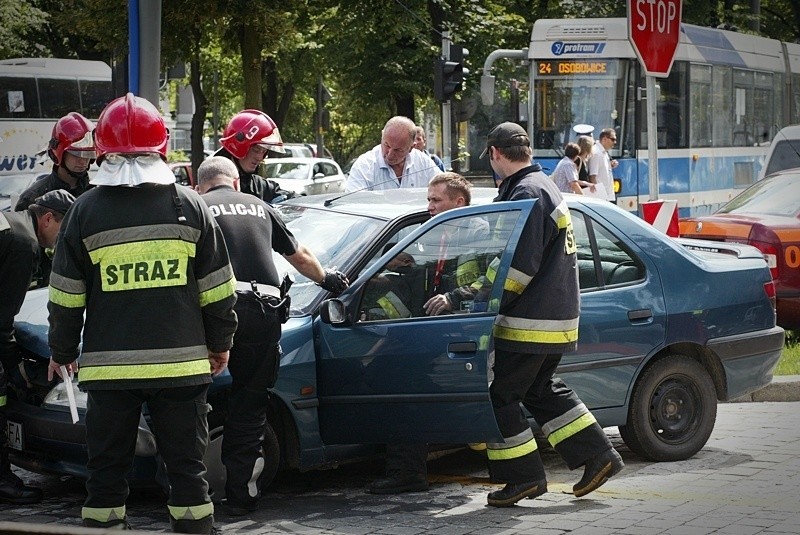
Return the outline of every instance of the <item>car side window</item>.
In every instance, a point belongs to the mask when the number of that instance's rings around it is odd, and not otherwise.
[[[518,217],[518,212],[504,212],[477,216],[471,216],[446,221],[434,227],[387,262],[379,272],[370,279],[363,294],[360,309],[360,321],[374,321],[424,317],[430,315],[425,305],[432,298],[446,300],[448,306],[438,314],[459,314],[496,309],[489,301],[497,267]]]
[[[571,210],[571,215],[577,250],[577,261],[580,290],[594,290],[617,285],[633,283],[642,280],[645,275],[644,264],[615,235],[596,221],[584,214],[575,210]]]
[[[182,167],[176,167],[172,170],[175,177],[177,184],[187,186],[191,186],[188,174],[186,168],[181,166]]]

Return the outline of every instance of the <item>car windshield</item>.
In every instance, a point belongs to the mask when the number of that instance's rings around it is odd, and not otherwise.
[[[264,164],[264,175],[266,178],[289,179],[307,179],[309,175],[309,163],[291,162],[269,162]]]
[[[385,221],[367,217],[297,206],[279,204],[274,206],[298,242],[312,251],[316,256],[324,268],[337,269],[349,264],[356,255],[368,247],[377,233],[384,227]],[[291,264],[278,253],[274,253],[275,264],[279,274],[290,273],[296,280],[290,292],[292,299],[292,315],[308,313],[316,299],[324,291],[313,282],[298,273]]]
[[[788,173],[766,178],[752,185],[720,209],[718,213],[743,214],[762,214],[795,217],[800,213],[800,173]]]

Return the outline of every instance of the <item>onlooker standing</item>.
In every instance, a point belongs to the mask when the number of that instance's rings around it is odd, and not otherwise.
[[[556,185],[561,192],[570,193],[583,194],[582,187],[590,187],[593,192],[595,187],[593,184],[579,180],[578,175],[579,155],[580,147],[575,143],[567,143],[564,150],[565,156],[560,160],[551,176]]]
[[[490,130],[482,157],[488,154],[499,183],[498,201],[537,199],[525,224],[511,263],[493,330],[495,351],[494,378],[490,388],[490,395],[503,442],[486,444],[492,478],[506,484],[503,488],[488,495],[488,505],[502,507],[509,506],[526,497],[537,497],[547,492],[547,479],[534,435],[519,402],[529,410],[552,445],[572,469],[584,466],[584,476],[573,488],[574,494],[579,497],[593,491],[623,468],[622,460],[593,416],[573,391],[554,374],[564,352],[574,351],[577,344],[580,307],[575,245],[569,209],[553,182],[532,167],[530,142],[525,130],[517,124],[506,122]]]
[[[444,162],[435,154],[428,152],[426,142],[426,134],[424,128],[420,126],[415,126],[415,138],[413,147],[429,155],[437,167],[443,172],[445,171]]]
[[[590,180],[588,165],[588,160],[592,153],[594,143],[594,139],[590,136],[583,135],[578,138],[577,143],[580,149],[578,164],[578,177],[580,181],[594,184]]]
[[[7,421],[4,409],[7,401],[6,392],[8,378],[4,372],[3,365],[16,365],[19,361],[14,333],[14,318],[20,310],[44,248],[52,248],[55,244],[63,217],[74,201],[74,197],[66,191],[56,189],[36,199],[24,213],[0,213],[0,311],[0,503],[25,504],[37,503],[42,500],[42,491],[38,488],[26,486],[21,479],[12,472],[9,457],[9,446],[6,434]]]
[[[589,160],[589,182],[597,184],[602,184],[606,192],[606,199],[612,202],[616,202],[613,177],[611,170],[617,167],[618,163],[616,160],[611,160],[608,152],[615,144],[617,140],[616,131],[612,128],[606,128],[601,131],[598,139],[595,143],[592,150],[592,154]]]
[[[278,375],[281,351],[280,347],[281,325],[289,315],[286,287],[281,284],[272,256],[273,250],[283,255],[299,272],[336,296],[348,286],[347,278],[338,271],[324,270],[312,252],[298,243],[273,208],[264,201],[236,190],[238,172],[231,160],[221,157],[210,157],[198,167],[198,190],[209,207],[224,235],[237,284],[237,300],[235,308],[239,322],[228,366],[233,380],[229,398],[222,445],[222,460],[227,472],[224,511],[233,516],[240,516],[254,510],[261,496],[260,479],[265,462],[262,448],[269,404],[269,389],[273,387]],[[244,209],[229,210],[233,205]]]
[[[21,194],[15,206],[16,211],[26,210],[34,199],[50,191],[62,189],[77,197],[90,188],[88,172],[89,167],[95,158],[95,149],[92,134],[95,125],[78,112],[72,112],[58,119],[53,128],[47,151],[48,155],[53,162],[52,173],[46,177],[36,181]]]
[[[267,114],[258,110],[246,109],[236,114],[229,122],[220,141],[222,148],[217,151],[215,155],[225,157],[233,161],[239,172],[239,185],[242,192],[254,195],[269,203],[294,197],[294,192],[282,189],[277,182],[264,178],[256,173],[259,164],[267,157],[282,157],[286,155],[277,125]]]
[[[87,496],[81,514],[85,527],[127,528],[126,501],[129,490],[126,476],[133,464],[142,405],[147,403],[160,456],[164,459],[170,490],[167,502],[172,532],[211,534],[215,511],[208,493],[203,456],[208,445],[207,392],[213,376],[225,369],[237,324],[235,312],[235,281],[222,233],[209,209],[196,192],[175,186],[174,176],[166,163],[168,134],[159,110],[146,100],[129,93],[105,106],[96,128],[96,147],[100,168],[91,182],[97,186],[78,198],[66,216],[54,258],[49,298],[51,359],[48,375],[60,374],[60,364],[73,368],[80,353],[80,387],[87,392],[86,435],[88,458]]]
[[[439,170],[429,156],[413,148],[416,132],[416,126],[408,117],[396,116],[389,119],[382,130],[381,143],[369,151],[359,156],[352,166],[346,182],[346,192],[361,190],[378,190],[419,187],[425,187],[433,176],[437,174]]]

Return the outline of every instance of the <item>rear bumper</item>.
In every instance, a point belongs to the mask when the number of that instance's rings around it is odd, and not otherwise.
[[[770,329],[714,339],[710,340],[707,345],[719,358],[725,373],[726,387],[722,400],[726,401],[744,395],[762,388],[771,382],[773,375],[773,371],[779,359],[785,343],[785,333],[783,328],[777,326]]]

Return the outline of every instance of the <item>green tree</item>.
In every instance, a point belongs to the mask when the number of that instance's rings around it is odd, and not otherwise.
[[[40,32],[47,25],[48,14],[34,6],[27,0],[3,0],[0,4],[0,59],[5,59],[17,57],[37,57],[48,54],[49,50],[37,42],[33,37]]]

